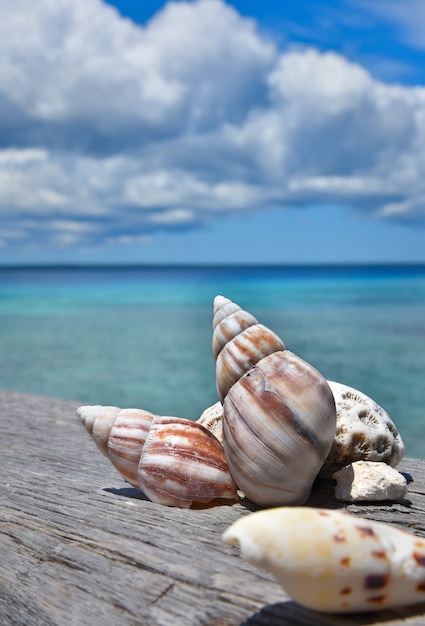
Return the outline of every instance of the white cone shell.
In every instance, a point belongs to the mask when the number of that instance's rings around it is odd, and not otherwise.
[[[225,542],[239,546],[242,558],[254,565],[272,573],[288,595],[300,604],[319,611],[336,612],[371,611],[417,603],[425,601],[425,540],[386,524],[371,521],[337,511],[295,507],[273,509],[254,513],[239,519],[225,531],[223,538]]]

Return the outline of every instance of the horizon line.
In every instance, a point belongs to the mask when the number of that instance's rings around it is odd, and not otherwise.
[[[136,262],[132,263],[90,262],[63,262],[57,263],[53,262],[37,263],[0,263],[0,269],[115,269],[219,269],[262,269],[285,268],[291,269],[314,268],[397,268],[401,267],[410,268],[425,267],[425,261],[360,261],[356,262],[301,262],[293,263],[289,262],[235,263],[212,262],[208,263],[150,263]]]

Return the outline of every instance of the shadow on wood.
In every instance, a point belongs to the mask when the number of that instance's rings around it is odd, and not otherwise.
[[[324,614],[306,609],[291,601],[288,601],[266,606],[246,620],[241,623],[241,626],[298,626],[302,625],[317,626],[330,626],[333,624],[342,624],[345,626],[372,626],[377,624],[377,618],[379,618],[379,624],[386,625],[395,624],[395,613],[399,623],[411,617],[416,618],[424,615],[425,611],[425,603],[416,606],[399,609],[395,611],[381,611],[379,614],[375,613],[354,613],[342,615],[334,615]],[[422,621],[418,623],[425,623]]]

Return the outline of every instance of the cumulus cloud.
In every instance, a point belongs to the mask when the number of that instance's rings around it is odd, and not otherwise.
[[[280,50],[260,33],[255,22],[245,18],[221,0],[170,3],[145,26],[136,25],[99,0],[38,0],[37,11],[29,0],[0,1],[2,19],[0,23],[0,211],[3,225],[0,246],[29,244],[69,246],[106,242],[148,241],[157,230],[195,227],[227,214],[324,203],[340,203],[385,219],[424,225],[425,89],[376,82],[366,70],[337,54],[305,49]]]

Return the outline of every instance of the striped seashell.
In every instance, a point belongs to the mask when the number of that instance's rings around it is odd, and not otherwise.
[[[109,458],[114,466],[128,483],[137,488],[139,487],[138,476],[138,466],[145,442],[147,437],[152,423],[155,416],[148,411],[139,409],[123,409],[118,415],[110,434],[107,449]]]
[[[99,405],[83,406],[77,409],[77,413],[101,450],[127,482],[138,489],[137,470],[144,443],[148,434],[151,423],[154,417],[152,413],[144,410],[131,408],[121,409],[117,407],[106,407]]]
[[[294,507],[260,511],[239,519],[224,532],[223,540],[227,543],[239,546],[242,557],[250,563],[273,574],[285,591],[298,603],[314,610],[328,612],[348,612],[371,611],[425,602],[425,539],[380,522],[375,522],[342,512],[304,507]]]
[[[152,501],[166,505],[188,508],[194,503],[208,503],[216,499],[238,500],[236,487],[230,475],[222,446],[216,438],[204,427],[187,419],[163,416],[154,418],[145,444],[138,471],[140,487]]]
[[[335,436],[336,415],[334,398],[325,378],[312,366],[285,348],[284,343],[275,333],[259,323],[254,317],[226,298],[217,295],[214,302],[213,337],[213,349],[216,356],[216,377],[218,393],[223,402],[223,444],[230,471],[236,483],[249,499],[261,506],[295,505],[304,503],[309,496],[312,485],[329,452]]]
[[[242,310],[240,306],[221,296],[217,296],[214,301],[213,336],[213,353],[216,360],[216,376],[217,392],[222,403],[230,389],[238,380],[246,372],[262,358],[279,350],[284,350],[285,346],[281,339],[272,331],[258,322],[256,318],[247,311]]]
[[[121,409],[118,407],[113,406],[91,405],[82,406],[77,409],[77,413],[81,419],[90,435],[92,436],[99,450],[108,458],[107,447],[108,440],[113,425]]]
[[[140,409],[125,409],[97,405],[79,407],[77,413],[99,447],[126,481],[133,486],[142,490],[152,501],[172,506],[189,507],[194,503],[208,503],[214,500],[237,500],[238,496],[235,484],[229,472],[222,444],[206,428],[199,424],[182,418],[156,416],[148,411]]]

